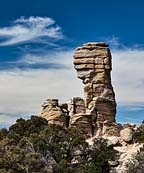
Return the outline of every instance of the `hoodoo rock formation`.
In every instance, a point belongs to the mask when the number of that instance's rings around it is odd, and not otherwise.
[[[41,114],[42,117],[46,119],[47,119],[49,124],[55,124],[65,127],[69,126],[68,125],[69,118],[68,113],[67,104],[65,104],[59,105],[58,100],[59,99],[47,99],[42,105],[42,109],[43,107]]]
[[[96,132],[98,136],[100,133],[104,133],[107,131],[107,127],[109,129],[111,128],[107,126],[112,126],[117,128],[117,125],[115,121],[116,107],[115,95],[113,89],[111,82],[111,72],[112,68],[111,59],[111,54],[107,44],[103,43],[99,43],[94,42],[85,44],[81,47],[77,48],[74,54],[74,66],[77,72],[77,74],[78,78],[82,79],[84,86],[84,92],[85,112],[85,116],[89,117],[91,120],[92,132],[95,136]]]
[[[83,45],[83,47],[78,48],[75,53],[74,56],[74,62],[75,68],[77,71],[78,78],[82,79],[83,80],[84,88],[84,97],[86,109],[86,113],[88,114],[92,114],[93,115],[93,119],[98,123],[104,122],[106,120],[109,122],[115,122],[116,107],[115,96],[111,82],[111,77],[110,73],[112,68],[111,61],[111,54],[107,44],[103,43],[88,43]]]
[[[64,127],[68,126],[72,126],[76,127],[77,126],[84,127],[90,136],[97,136],[105,134],[112,135],[115,133],[119,133],[120,126],[116,123],[115,119],[116,109],[116,105],[115,96],[111,82],[111,72],[112,68],[111,59],[111,54],[107,44],[105,43],[100,43],[92,42],[83,45],[82,47],[77,48],[74,54],[74,66],[77,72],[78,78],[82,79],[84,86],[84,99],[77,97],[72,98],[69,103],[69,111],[66,106],[65,110],[58,104],[58,100],[49,99],[43,104],[43,108],[41,116],[47,119],[49,123],[64,125]],[[68,123],[68,118],[70,115],[70,119]]]

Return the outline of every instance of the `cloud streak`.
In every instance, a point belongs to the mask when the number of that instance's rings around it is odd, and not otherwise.
[[[144,102],[144,94],[143,90],[144,86],[143,84],[144,78],[143,73],[144,75],[144,50],[138,49],[134,49],[126,48],[128,49],[120,50],[113,50],[112,54],[113,56],[113,64],[112,79],[114,86],[115,92],[116,90],[116,95],[118,102],[123,104],[136,103],[140,103]]]
[[[36,41],[36,42],[40,42],[42,41],[38,38],[46,38],[49,44],[55,41],[63,38],[63,35],[61,29],[55,22],[52,18],[46,17],[34,17],[32,16],[28,18],[21,17],[13,22],[11,26],[5,27],[1,27],[0,30],[0,38],[6,39],[4,40],[6,41],[1,41],[0,44],[0,46],[5,46],[19,44],[27,42],[31,42]]]
[[[25,62],[15,61],[17,62],[2,62],[0,67],[0,71],[6,71],[21,70],[34,70],[34,69],[36,70],[41,69],[52,70],[61,69],[68,68],[68,67],[62,64],[56,63],[47,62],[46,64],[45,62],[37,63],[39,62],[35,63],[25,63],[27,62],[23,63]]]
[[[20,70],[22,71],[29,70],[36,70],[40,69],[51,70],[58,70],[56,69],[62,70],[70,68],[72,65],[72,61],[70,61],[69,57],[70,53],[72,58],[73,55],[73,51],[72,50],[62,51],[50,51],[49,53],[48,49],[46,52],[39,54],[31,54],[33,53],[26,54],[21,56],[23,57],[19,57],[18,60],[12,61],[7,61],[1,62],[0,69],[1,72],[13,71],[18,70],[16,71]],[[65,57],[62,56],[64,55]]]

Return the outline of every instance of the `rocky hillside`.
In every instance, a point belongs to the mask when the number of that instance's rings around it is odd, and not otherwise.
[[[67,128],[69,127],[82,128],[84,129],[87,140],[91,145],[93,140],[100,137],[108,140],[110,144],[114,146],[114,148],[117,152],[117,162],[112,166],[116,168],[110,171],[122,173],[126,172],[127,168],[126,164],[139,150],[143,145],[138,143],[133,143],[133,135],[136,133],[137,129],[136,125],[127,124],[123,126],[117,123],[115,119],[116,113],[116,104],[115,95],[111,81],[112,59],[111,53],[109,49],[107,44],[102,42],[98,43],[94,42],[84,44],[82,47],[79,47],[75,50],[73,63],[77,73],[77,77],[81,79],[83,83],[84,89],[84,98],[74,97],[67,103],[63,104],[59,104],[57,99],[50,99],[46,100],[42,106],[43,108],[41,114],[41,116],[47,119],[49,124],[57,124]]]

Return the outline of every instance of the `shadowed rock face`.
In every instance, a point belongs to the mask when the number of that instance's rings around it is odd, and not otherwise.
[[[107,44],[103,43],[97,43],[94,42],[85,44],[81,47],[77,48],[74,54],[74,66],[77,72],[77,74],[78,78],[82,79],[84,86],[84,100],[86,112],[84,113],[87,115],[91,115],[92,122],[92,126],[96,127],[96,125],[100,128],[101,124],[104,122],[109,124],[110,123],[115,123],[116,106],[115,97],[115,96],[111,82],[111,74],[110,74],[112,69],[111,60],[111,54]]]
[[[70,99],[69,104],[69,112],[70,118],[69,125],[75,127],[79,128],[83,128],[85,131],[87,135],[87,136],[91,136],[92,134],[92,130],[91,117],[88,115],[86,115],[85,103],[83,99],[79,97],[72,97],[74,98]]]

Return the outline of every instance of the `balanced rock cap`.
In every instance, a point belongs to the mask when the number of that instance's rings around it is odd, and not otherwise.
[[[107,43],[103,42],[89,42],[82,45],[85,46],[95,46],[108,47],[109,45]]]
[[[79,47],[75,50],[80,50],[85,49],[92,50],[96,48],[107,48],[109,45],[103,42],[89,42],[82,45],[84,46],[80,47]]]

